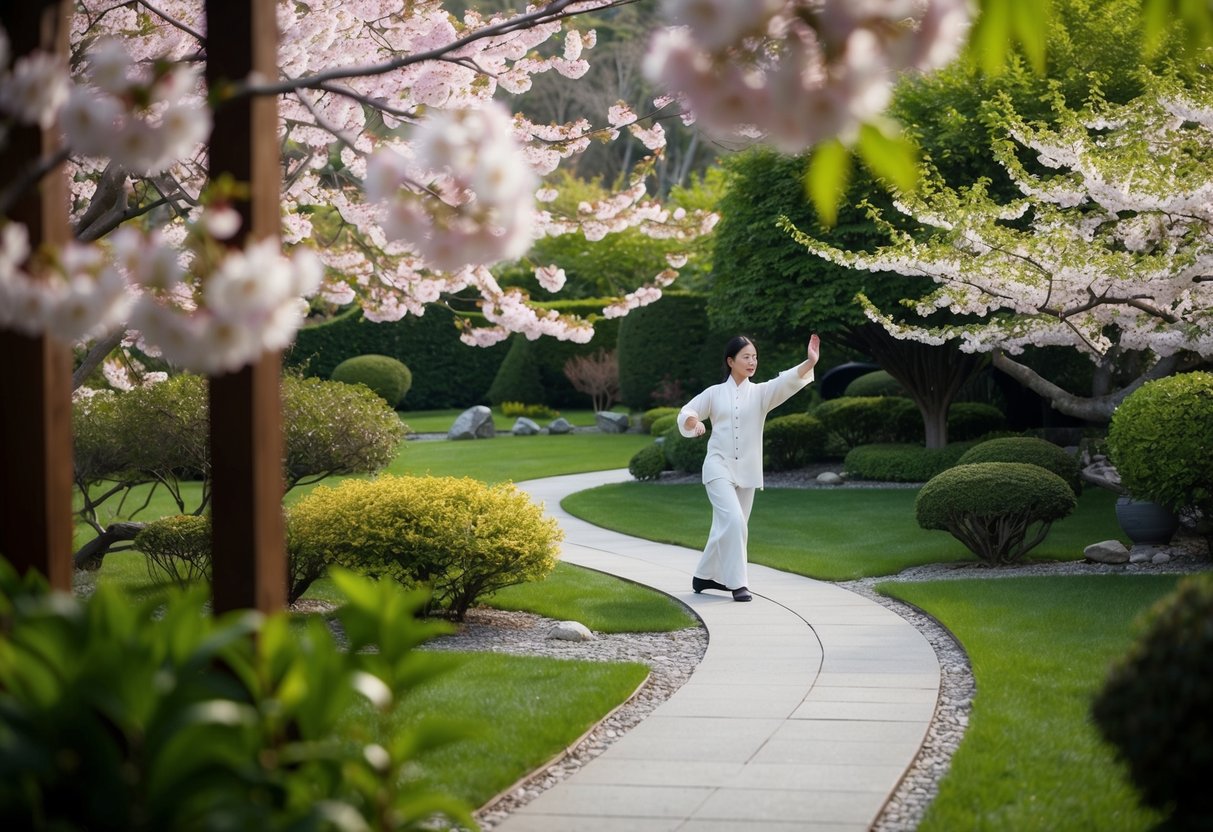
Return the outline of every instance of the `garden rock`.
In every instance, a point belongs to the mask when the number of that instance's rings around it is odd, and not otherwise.
[[[625,433],[628,429],[630,424],[628,414],[605,411],[600,411],[596,413],[596,423],[599,429],[605,433]]]
[[[1167,563],[1171,561],[1171,555],[1164,551],[1160,551],[1153,555],[1151,559],[1151,564],[1159,565]]]
[[[472,407],[461,413],[456,419],[448,432],[448,438],[454,440],[485,438],[491,438],[495,436],[496,432],[490,408],[482,405]]]
[[[573,431],[573,427],[567,419],[560,417],[549,423],[548,428],[548,432],[553,435],[568,434]]]
[[[1128,548],[1118,540],[1105,540],[1085,547],[1083,555],[1087,560],[1099,563],[1112,564],[1121,564],[1129,562],[1130,556]]]
[[[536,435],[541,432],[540,426],[534,421],[525,417],[519,417],[516,421],[512,429],[512,434],[520,436],[527,436]]]
[[[816,481],[820,484],[829,486],[840,485],[844,482],[843,478],[836,472],[827,471],[821,473],[816,477]]]
[[[1159,549],[1155,546],[1138,544],[1133,546],[1129,552],[1129,562],[1134,564],[1151,562],[1154,556],[1158,553]]]
[[[557,639],[580,642],[596,640],[594,634],[584,625],[576,621],[563,621],[556,624],[548,634],[548,639]]]

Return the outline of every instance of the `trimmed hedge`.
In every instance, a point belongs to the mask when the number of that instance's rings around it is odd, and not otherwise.
[[[377,394],[393,409],[399,406],[412,385],[412,373],[406,365],[396,359],[382,355],[363,355],[347,359],[333,369],[331,380],[348,384],[362,384]]]
[[[1213,519],[1213,372],[1191,372],[1149,382],[1128,396],[1113,414],[1107,440],[1111,459],[1119,473],[1123,484],[1133,498],[1161,503],[1176,511],[1193,508],[1200,510],[1206,520]]]
[[[679,407],[666,406],[652,408],[644,412],[641,418],[641,427],[643,432],[653,434],[658,436],[661,432],[654,429],[654,425],[658,420],[668,416],[676,416],[680,409]]]
[[[669,430],[677,428],[677,421],[678,413],[676,412],[669,415],[660,417],[652,423],[650,430],[651,435],[658,436],[664,436]]]
[[[635,479],[642,481],[658,479],[666,466],[665,454],[661,445],[655,442],[639,450],[631,459],[628,466],[629,472]]]
[[[1034,464],[1051,471],[1067,482],[1076,495],[1081,494],[1082,486],[1079,463],[1076,457],[1056,445],[1041,439],[1030,437],[1005,437],[983,441],[969,449],[959,460],[958,464],[969,464],[981,462],[1020,462]]]
[[[1170,821],[1158,829],[1213,829],[1213,792],[1208,787],[1208,772],[1213,770],[1213,630],[1213,577],[1202,575],[1183,579],[1173,593],[1160,600],[1149,613],[1145,628],[1125,656],[1116,663],[1091,706],[1096,727],[1115,748],[1147,805],[1172,813]]]
[[[564,363],[576,356],[589,355],[600,349],[613,350],[617,342],[620,325],[619,319],[598,319],[594,321],[595,334],[589,342],[584,344],[544,337],[531,341],[521,334],[511,335],[507,352],[484,397],[495,406],[507,401],[541,403],[553,408],[584,408],[588,406],[587,395],[576,390],[564,374]],[[600,314],[606,300],[588,299],[556,302],[542,305],[563,314],[567,313],[588,317]]]
[[[956,465],[960,459],[974,444],[969,443],[952,443],[940,449],[929,449],[920,445],[905,443],[890,443],[863,445],[853,448],[844,459],[844,471],[846,476],[853,479],[886,482],[926,482],[942,472]]]
[[[1005,564],[1020,561],[1028,551],[1045,539],[1053,521],[1071,514],[1077,503],[1073,491],[1061,477],[1037,465],[1009,462],[986,462],[953,467],[932,478],[919,492],[915,505],[916,517],[920,528],[948,531],[982,561],[993,564]]]
[[[812,415],[819,419],[829,433],[840,439],[847,448],[876,443],[905,442],[921,440],[923,432],[922,420],[917,408],[910,399],[890,396],[870,396],[866,397],[842,397],[823,402],[813,410]]]
[[[669,405],[686,403],[701,390],[721,380],[724,346],[728,338],[712,331],[708,322],[706,296],[669,292],[654,304],[631,311],[620,323],[618,339],[618,353],[622,402],[632,408],[640,410],[661,404]],[[663,385],[667,394],[681,401],[659,401],[654,395]]]
[[[482,348],[468,346],[459,340],[459,330],[450,311],[433,306],[421,317],[409,315],[396,322],[375,323],[364,319],[360,309],[355,308],[327,322],[304,327],[298,333],[294,344],[284,356],[285,366],[303,368],[305,375],[329,378],[334,368],[344,360],[359,355],[376,354],[394,357],[413,369],[413,382],[407,401],[411,410],[461,408],[484,403],[485,395],[509,347],[504,343]]]
[[[711,432],[711,427],[705,423],[707,430],[702,436],[691,438],[683,437],[676,426],[666,432],[662,446],[666,460],[670,467],[676,470],[688,473],[700,473],[706,458],[708,442]]]
[[[763,436],[764,464],[769,470],[778,471],[789,470],[802,467],[821,458],[824,454],[828,434],[820,420],[808,414],[792,414],[771,419],[765,424]]]
[[[887,371],[877,370],[858,377],[852,381],[845,389],[843,396],[848,397],[858,397],[889,396],[906,397],[906,390]]]

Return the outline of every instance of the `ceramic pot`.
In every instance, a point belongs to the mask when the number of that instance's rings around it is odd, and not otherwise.
[[[1116,501],[1116,515],[1121,528],[1134,544],[1143,544],[1164,545],[1170,542],[1179,525],[1179,518],[1175,513],[1163,505],[1149,501],[1135,500],[1129,497],[1123,496]]]

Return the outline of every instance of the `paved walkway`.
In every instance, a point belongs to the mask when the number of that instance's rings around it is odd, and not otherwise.
[[[751,564],[752,604],[735,603],[724,593],[693,594],[689,587],[699,551],[645,541],[598,528],[568,515],[558,506],[564,495],[605,483],[630,480],[626,470],[541,479],[519,484],[557,518],[566,533],[562,559],[656,588],[684,602],[702,618],[710,636],[706,655],[687,683],[640,724],[569,779],[548,790],[496,828],[502,832],[802,832],[867,830],[913,759],[926,734],[939,692],[939,667],[931,647],[916,629],[886,608],[833,585]]]

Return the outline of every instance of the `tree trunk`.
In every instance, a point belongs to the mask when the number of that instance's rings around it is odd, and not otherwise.
[[[121,541],[133,540],[146,524],[141,522],[128,522],[124,521],[114,523],[107,527],[104,532],[80,548],[74,555],[74,568],[78,570],[94,571],[100,569],[105,556],[113,545]]]
[[[1170,375],[1187,365],[1176,355],[1168,356],[1159,360],[1147,371],[1122,389],[1099,396],[1084,397],[1073,394],[1045,379],[1034,370],[1013,360],[1001,352],[995,352],[993,360],[994,366],[1021,384],[1049,401],[1054,409],[1064,414],[1095,423],[1108,423],[1116,407],[1130,394],[1147,382]]]
[[[907,390],[923,417],[926,448],[941,448],[947,444],[947,414],[953,399],[962,386],[982,369],[986,362],[986,356],[962,353],[953,343],[935,346],[894,338],[878,324],[868,323],[847,332],[846,344],[867,354]]]

